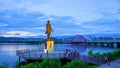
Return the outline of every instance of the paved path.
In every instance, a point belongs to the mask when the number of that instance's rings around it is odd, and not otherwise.
[[[120,58],[112,62],[110,62],[110,66],[107,62],[107,64],[103,64],[97,67],[98,68],[120,68]]]

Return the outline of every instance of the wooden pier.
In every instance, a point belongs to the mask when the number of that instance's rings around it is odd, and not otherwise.
[[[26,60],[41,60],[47,58],[55,59],[58,58],[64,59],[65,58],[69,60],[79,60],[94,64],[101,64],[105,63],[105,62],[104,58],[98,57],[89,56],[83,55],[76,56],[74,55],[68,55],[71,53],[66,53],[64,49],[64,51],[61,51],[59,50],[52,53],[44,53],[43,49],[25,49],[21,50],[17,50],[16,53],[16,54],[19,58],[19,61],[21,57],[22,58]]]

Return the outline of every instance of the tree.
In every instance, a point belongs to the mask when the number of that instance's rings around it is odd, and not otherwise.
[[[62,68],[62,65],[59,59],[54,59],[56,60],[45,58],[47,59],[42,60],[44,61],[40,63],[39,66],[41,68],[48,68],[46,67],[53,68]]]
[[[23,65],[19,68],[38,68],[36,64],[35,66],[35,63],[30,63],[26,65]]]
[[[88,63],[76,60],[75,60],[71,61],[71,62],[66,64],[66,65],[63,66],[63,68],[87,68],[88,64]]]
[[[101,57],[100,52],[98,52],[93,55],[96,57],[100,57],[100,55]]]
[[[19,61],[16,61],[13,66],[13,68],[20,68],[20,64]]]
[[[87,53],[91,56],[93,56],[93,51],[91,50]]]

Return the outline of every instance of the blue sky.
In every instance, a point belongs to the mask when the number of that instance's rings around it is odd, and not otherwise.
[[[10,37],[12,36],[17,37],[32,36],[45,35],[45,23],[46,25],[48,18],[51,22],[51,24],[54,30],[55,31],[51,34],[54,36],[63,35],[70,35],[83,34],[81,35],[90,34],[102,34],[120,33],[120,1],[118,0],[0,0],[0,34],[1,36]]]

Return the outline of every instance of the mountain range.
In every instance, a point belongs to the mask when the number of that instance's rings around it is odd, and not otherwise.
[[[36,41],[39,42],[37,41],[42,42],[46,40],[46,36],[39,35],[41,36],[29,37],[5,37],[1,36],[0,39],[0,43],[3,42],[1,43],[6,42],[21,42],[30,41],[28,42],[32,41]],[[89,38],[96,37],[107,37],[120,38],[120,34],[93,34],[89,35],[80,35],[87,38],[88,36]],[[63,35],[61,36],[53,36],[51,37],[52,39],[57,41],[65,39],[69,39],[74,37],[77,35]]]

